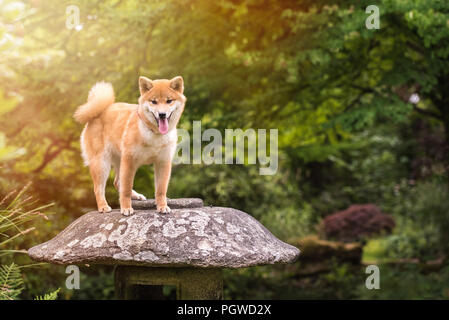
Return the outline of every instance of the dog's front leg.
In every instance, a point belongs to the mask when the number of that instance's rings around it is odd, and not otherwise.
[[[163,213],[168,213],[171,211],[167,204],[167,200],[166,195],[169,181],[171,172],[171,160],[161,161],[155,162],[154,166],[155,172],[155,194],[157,209],[158,212]]]
[[[120,194],[120,201],[121,213],[126,216],[133,214],[133,210],[131,202],[131,198],[134,178],[136,173],[137,167],[132,157],[128,155],[124,155],[121,159],[120,168],[120,186],[119,190]]]

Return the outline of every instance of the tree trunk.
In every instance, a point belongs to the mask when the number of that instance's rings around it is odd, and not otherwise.
[[[449,90],[449,76],[445,76],[438,79],[438,91],[439,91],[435,97],[433,97],[433,102],[440,112],[442,116],[441,120],[443,124],[445,137],[446,147],[446,151],[449,149],[449,94],[448,96]],[[448,179],[449,184],[449,155],[447,151],[445,157],[445,167],[446,175]]]

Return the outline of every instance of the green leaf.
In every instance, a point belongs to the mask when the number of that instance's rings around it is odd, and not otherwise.
[[[46,294],[42,296],[36,296],[34,300],[56,300],[58,296],[58,294],[60,290],[60,288],[58,288],[58,289],[52,292]]]
[[[0,265],[0,300],[16,300],[24,288],[23,281],[20,269],[18,265],[13,263],[10,265]]]

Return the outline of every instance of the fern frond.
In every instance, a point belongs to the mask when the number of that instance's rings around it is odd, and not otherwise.
[[[46,294],[42,296],[36,296],[34,300],[56,300],[58,296],[58,294],[60,290],[60,288],[58,288],[58,289],[52,292]]]
[[[10,265],[0,265],[0,300],[12,300],[16,299],[24,288],[23,281],[20,269],[18,265],[13,263]]]

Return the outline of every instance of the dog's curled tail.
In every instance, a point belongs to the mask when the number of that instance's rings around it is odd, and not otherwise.
[[[112,85],[106,82],[97,82],[91,89],[88,96],[88,101],[84,104],[78,107],[78,108],[74,114],[74,117],[76,121],[83,124],[88,122],[97,117],[109,106],[114,103],[115,99],[114,91]]]

